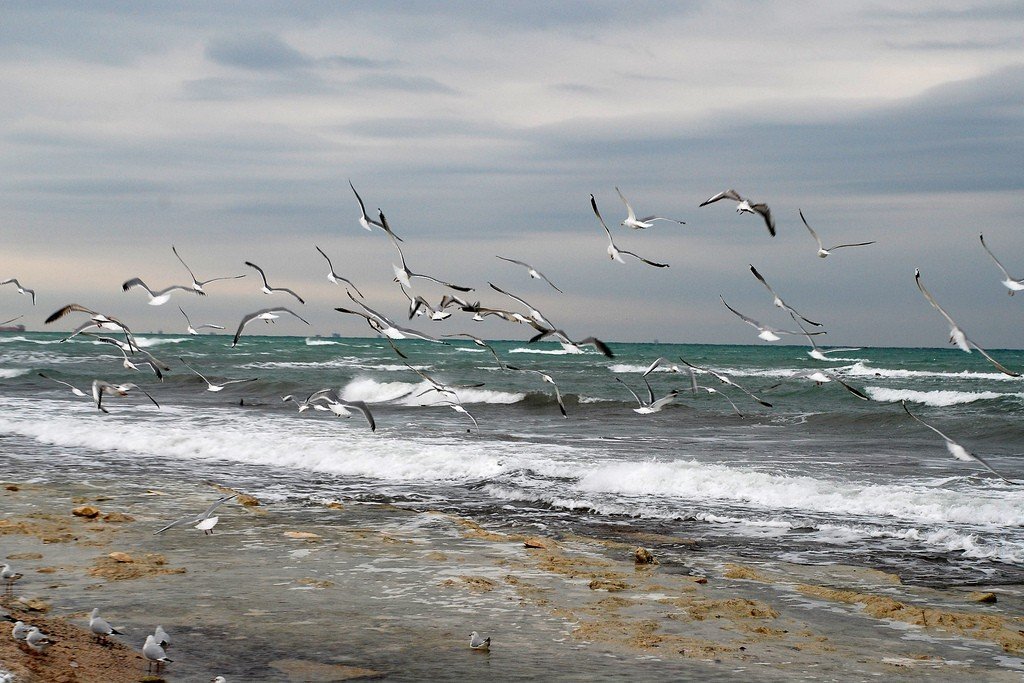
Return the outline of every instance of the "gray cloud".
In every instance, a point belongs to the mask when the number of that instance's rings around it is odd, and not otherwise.
[[[310,66],[313,62],[310,58],[285,43],[276,36],[268,33],[254,35],[223,38],[212,41],[206,48],[206,56],[217,64],[261,71],[266,70],[291,69]]]

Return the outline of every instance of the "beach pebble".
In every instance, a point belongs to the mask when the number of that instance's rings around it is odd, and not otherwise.
[[[973,592],[968,595],[967,600],[971,602],[984,603],[997,603],[997,596],[991,592]]]
[[[74,508],[71,513],[75,516],[92,519],[100,515],[100,509],[88,505],[84,505]]]
[[[306,540],[316,540],[322,538],[321,536],[313,532],[295,531],[287,531],[282,534],[287,538]]]
[[[555,541],[541,537],[529,537],[524,540],[524,546],[527,548],[552,550],[557,549],[557,544]]]
[[[130,522],[135,521],[135,518],[127,514],[115,511],[103,515],[102,519],[106,522]]]
[[[108,554],[108,558],[109,557],[117,562],[124,563],[134,563],[134,558],[128,554],[123,552],[119,552],[115,551]]]
[[[636,564],[656,564],[658,563],[652,552],[642,547],[638,547],[634,552],[634,560]]]

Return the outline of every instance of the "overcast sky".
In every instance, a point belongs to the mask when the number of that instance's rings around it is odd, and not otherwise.
[[[281,323],[278,332],[364,335],[366,323],[331,310],[348,303],[313,244],[330,254],[339,273],[354,280],[372,306],[400,317],[406,302],[391,279],[395,252],[382,233],[361,230],[350,178],[371,208],[382,207],[404,244],[411,269],[477,287],[471,296],[498,307],[511,303],[487,288],[488,280],[523,296],[571,334],[612,340],[757,343],[756,332],[724,309],[718,295],[749,316],[792,329],[747,267],[752,263],[788,302],[829,329],[828,344],[943,346],[949,329],[913,285],[915,266],[932,292],[975,341],[990,348],[1024,347],[1024,296],[1007,297],[999,272],[978,241],[979,232],[1012,273],[1024,278],[1024,4],[1017,2],[876,2],[506,3],[306,2],[169,3],[43,2],[5,2],[0,30],[0,280],[13,276],[39,293],[35,309],[10,286],[0,288],[0,320],[22,313],[31,330],[63,303],[75,302],[120,316],[137,330],[184,331],[178,303],[198,322],[216,321],[232,329],[245,312],[287,300],[261,294],[254,277],[208,285],[208,298],[179,294],[163,307],[149,307],[142,291],[121,292],[120,283],[136,275],[157,288],[189,280],[170,250],[173,243],[201,278],[246,273],[245,259],[262,265],[274,284],[291,287],[308,299],[300,312],[314,324]],[[771,206],[779,231],[772,239],[757,216],[736,215],[732,201],[699,208],[700,201],[729,187]],[[413,324],[432,334],[467,331],[494,338],[527,338],[522,326],[455,319]],[[665,269],[608,260],[604,234],[589,208],[594,193],[620,247],[672,265]],[[636,233],[617,226],[625,214],[614,188],[618,185],[638,210],[686,220]],[[819,259],[798,208],[828,244],[877,240],[877,244]],[[530,261],[566,292],[561,296],[497,255]],[[444,290],[419,284],[416,291],[435,301]]]

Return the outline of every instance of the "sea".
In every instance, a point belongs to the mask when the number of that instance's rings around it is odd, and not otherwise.
[[[829,354],[828,361],[814,360],[802,346],[610,343],[613,359],[591,350],[572,354],[553,342],[493,341],[500,362],[548,373],[560,389],[568,416],[561,416],[552,386],[533,373],[503,369],[490,351],[463,339],[444,344],[399,340],[406,362],[383,339],[244,336],[235,348],[224,335],[141,335],[137,343],[172,368],[160,382],[150,371],[125,369],[118,349],[81,336],[62,343],[60,334],[0,334],[0,458],[8,480],[56,481],[101,476],[157,484],[169,471],[247,491],[264,502],[364,501],[456,513],[488,525],[550,535],[655,533],[693,540],[699,548],[757,561],[859,565],[897,573],[905,583],[941,586],[1024,583],[1024,485],[1024,435],[1024,380],[1000,373],[978,356],[953,349],[865,348]],[[320,389],[337,390],[344,400],[366,402],[378,426],[374,432],[358,412],[348,419],[281,400],[288,394],[301,399]],[[105,399],[108,415],[39,372],[89,392],[93,379],[136,383],[159,403],[159,408],[139,393]],[[661,412],[640,415],[630,389],[647,400],[643,372],[657,357],[667,360],[647,377],[655,398],[679,391]],[[978,455],[1011,483],[977,464],[952,458],[942,437],[906,415],[901,400],[912,413]],[[764,406],[708,373],[696,372],[697,394],[680,359],[726,376],[768,404]],[[409,365],[452,388],[474,420],[452,408],[453,396],[435,391]],[[180,359],[214,380],[256,378],[214,393]],[[823,369],[871,399],[863,400],[835,381],[818,383],[804,375]],[[1009,368],[1024,368],[1024,351],[992,351]]]

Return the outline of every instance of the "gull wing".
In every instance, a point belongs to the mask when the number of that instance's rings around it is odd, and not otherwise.
[[[636,215],[633,209],[617,186],[615,189],[623,203],[624,203],[627,210],[628,214],[627,220],[636,221]]]
[[[704,201],[698,206],[702,207],[723,199],[731,199],[740,202],[744,200],[739,193],[733,189],[729,189],[724,191],[720,192]]]

